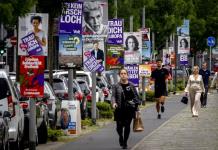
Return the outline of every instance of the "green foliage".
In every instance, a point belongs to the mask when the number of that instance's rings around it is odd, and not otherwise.
[[[92,120],[89,118],[85,118],[87,119],[81,120],[81,126],[92,126],[93,124]]]
[[[52,141],[57,141],[58,139],[58,137],[60,137],[64,135],[65,134],[61,131],[63,130],[55,130],[48,128],[48,139]]]
[[[147,91],[146,94],[146,101],[151,101],[151,102],[155,101],[154,92],[155,91]]]
[[[110,104],[106,102],[98,102],[97,105],[96,105],[99,111],[100,118],[112,118],[113,116],[113,111]]]
[[[0,3],[0,22],[9,25],[16,25],[17,21],[19,16],[23,16],[27,13],[29,13],[32,7],[36,4],[37,0],[2,0]]]

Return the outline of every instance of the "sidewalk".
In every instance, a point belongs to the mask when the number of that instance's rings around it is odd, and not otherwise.
[[[208,95],[208,103],[207,108],[201,108],[199,114],[199,118],[193,118],[190,109],[190,101],[188,106],[175,116],[163,124],[158,128],[152,132],[132,148],[132,150],[218,150],[218,94],[216,93]]]

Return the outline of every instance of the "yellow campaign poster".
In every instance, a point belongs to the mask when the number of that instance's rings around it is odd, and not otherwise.
[[[148,64],[142,64],[144,65],[139,65],[139,75],[141,76],[150,77],[151,75],[151,66]]]

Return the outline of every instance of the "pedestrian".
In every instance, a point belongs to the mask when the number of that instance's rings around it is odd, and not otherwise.
[[[204,84],[205,92],[205,93],[201,95],[201,106],[202,108],[206,108],[207,102],[207,95],[209,86],[209,82],[210,72],[207,68],[207,64],[205,61],[202,65],[202,67],[199,72],[200,75],[202,76]]]
[[[154,82],[154,86],[155,84],[154,88],[156,101],[156,110],[158,114],[157,118],[160,119],[161,119],[160,108],[162,113],[165,111],[165,107],[164,107],[166,92],[167,88],[166,85],[167,87],[167,82],[169,73],[167,69],[163,68],[162,67],[162,61],[163,60],[159,59],[155,62],[157,62],[157,67],[156,69],[152,71],[151,76],[151,85],[153,80]]]
[[[128,79],[128,72],[126,69],[122,68],[119,72],[120,80],[120,82],[114,85],[113,84],[112,93],[112,103],[113,107],[115,110],[114,115],[114,119],[116,122],[116,129],[119,136],[119,143],[120,145],[123,149],[127,149],[127,141],[129,137],[130,133],[130,126],[133,118],[135,118],[136,112],[138,109],[138,105],[141,104],[141,100],[139,100],[139,97],[135,87],[134,87],[133,83],[129,82]],[[129,106],[130,102],[134,102],[132,104],[132,106]]]
[[[187,85],[185,89],[186,96],[189,92],[189,95],[191,103],[191,107],[192,117],[198,117],[198,111],[200,107],[200,101],[201,93],[204,93],[205,92],[204,85],[202,77],[199,73],[199,68],[198,66],[194,66],[193,69],[193,74],[190,75],[188,81]]]

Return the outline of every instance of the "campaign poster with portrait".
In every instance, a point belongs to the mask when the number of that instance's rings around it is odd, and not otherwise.
[[[118,46],[120,45],[107,45],[107,49],[106,62],[106,70],[119,69],[123,67],[124,63],[124,49],[122,45]]]
[[[124,56],[124,64],[141,64],[142,62],[142,36],[141,32],[124,32],[124,49],[125,47]]]
[[[178,54],[189,54],[190,52],[190,37],[186,37],[178,36]]]
[[[128,80],[134,84],[134,86],[138,87],[139,85],[139,65],[135,64],[127,64],[129,65],[125,65],[124,68],[127,69],[128,73]]]
[[[81,66],[82,64],[82,35],[80,34],[60,34],[59,37],[59,65],[64,66],[70,66],[67,64],[73,63],[74,65]]]
[[[20,84],[21,96],[25,97],[34,98],[39,97],[43,97],[44,95],[44,76],[45,60],[44,56],[21,56],[20,59],[20,71],[19,80]]]
[[[31,56],[29,55],[42,56],[47,56],[48,54],[48,14],[44,13],[29,13],[24,17],[19,17],[18,37],[18,55]]]
[[[170,54],[168,49],[163,49],[163,52],[162,50],[163,55],[162,55],[163,57],[162,61],[163,59],[163,65],[169,65],[170,63]]]
[[[83,34],[86,35],[95,34],[99,35],[103,35],[107,36],[108,32],[108,0],[94,0],[96,1],[90,0],[80,0],[78,1],[83,2]]]
[[[90,69],[86,67],[85,62],[89,62],[90,61],[86,61],[92,57],[90,56],[94,56],[97,61],[98,64],[101,64],[105,69],[105,52],[106,54],[105,47],[105,40],[104,36],[96,35],[83,35],[83,63],[84,71],[90,72]],[[94,60],[93,63],[88,65],[94,65],[96,66],[97,65]],[[92,67],[93,68],[94,66]]]
[[[142,37],[142,61],[149,61],[151,58],[151,48],[150,33],[150,28],[143,28],[145,29],[141,29]]]
[[[123,21],[124,23],[123,19],[112,19],[108,21],[108,26],[109,28],[108,33],[107,44],[112,44],[116,45],[123,44],[123,26],[124,28]]]
[[[59,34],[82,34],[82,23],[83,3],[81,2],[75,2],[73,3],[65,3],[66,8],[62,15],[60,17],[59,30]]]

